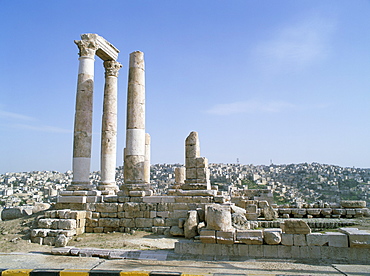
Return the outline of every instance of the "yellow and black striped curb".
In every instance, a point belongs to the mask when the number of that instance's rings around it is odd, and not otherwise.
[[[79,269],[81,270],[73,269],[0,269],[0,276],[204,276],[204,274],[189,274],[178,272],[156,271],[149,272],[143,271],[131,271],[109,270],[99,270]],[[213,274],[208,274],[206,275],[210,276]]]

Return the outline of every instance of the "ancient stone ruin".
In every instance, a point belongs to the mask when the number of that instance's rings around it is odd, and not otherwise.
[[[332,218],[369,216],[369,211],[362,201],[343,202],[335,206],[287,206],[279,207],[266,200],[251,200],[249,190],[222,192],[211,186],[207,158],[200,156],[200,146],[198,133],[193,130],[185,140],[185,167],[175,168],[175,182],[165,195],[155,195],[150,185],[150,137],[145,131],[145,78],[144,55],[140,50],[130,54],[127,97],[126,146],[124,150],[124,184],[118,187],[115,180],[117,119],[117,82],[118,72],[122,66],[117,60],[119,51],[110,43],[97,34],[83,34],[80,41],[75,41],[79,49],[79,70],[77,88],[73,154],[73,181],[66,191],[60,192],[55,209],[47,211],[37,219],[37,226],[31,231],[32,242],[50,245],[65,246],[70,238],[85,232],[93,233],[128,232],[135,229],[161,234],[187,237],[189,241],[176,243],[175,253],[203,255],[281,258],[305,258],[322,259],[328,256],[342,260],[361,260],[370,255],[370,233],[354,228],[343,228],[346,224],[332,224],[304,221],[311,218],[318,217]],[[90,183],[89,177],[90,169],[92,126],[92,101],[94,77],[94,56],[100,57],[104,61],[105,77],[101,150],[101,181],[96,190]],[[338,232],[312,233],[312,229],[336,228],[341,227]]]

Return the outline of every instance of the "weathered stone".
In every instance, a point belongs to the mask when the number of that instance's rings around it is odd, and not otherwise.
[[[268,229],[264,229],[263,234],[264,239],[265,243],[271,245],[275,245],[280,244],[281,240],[281,237],[282,231],[280,228],[274,229],[275,228],[272,228]]]
[[[270,206],[266,205],[268,206],[264,206],[262,210],[264,210],[261,212],[263,212],[265,220],[272,221],[270,220],[275,220],[278,216],[277,212]]]
[[[341,203],[340,203],[343,208],[366,208],[366,201],[354,200],[342,200]]]
[[[200,239],[202,243],[216,243],[216,231],[214,230],[202,229],[200,232]]]
[[[118,228],[120,225],[120,219],[112,218],[103,218],[99,219],[99,227],[107,227]]]
[[[285,222],[281,224],[284,233],[291,234],[309,234],[311,233],[311,229],[306,222],[305,222],[301,220],[286,220]]]
[[[235,231],[216,231],[216,242],[219,244],[233,244],[235,239]]]
[[[263,243],[263,234],[262,230],[238,230],[236,233],[236,240],[243,243],[253,245],[262,245]]]
[[[184,232],[185,238],[187,238],[189,239],[194,237],[197,236],[197,226],[199,222],[199,220],[198,215],[196,210],[190,210],[192,211],[188,211],[188,213],[186,221],[184,225]]]
[[[325,235],[328,241],[328,246],[335,247],[347,247],[349,246],[348,237],[347,235],[343,233],[333,232],[327,232],[323,235]]]
[[[233,213],[231,216],[232,218],[232,226],[236,228],[237,229],[242,230],[246,230],[250,229],[250,224],[248,220],[246,218],[244,214],[237,213]]]
[[[212,205],[207,205],[206,208],[206,213],[205,220],[207,225],[207,229],[214,230],[228,231],[232,229],[232,222],[230,208],[229,206],[223,206],[214,204]]]
[[[55,246],[58,247],[65,247],[67,244],[69,240],[64,234],[62,234],[58,236],[55,240]]]
[[[281,244],[287,246],[293,246],[294,244],[294,234],[290,234],[282,233],[282,237]]]
[[[310,233],[312,234],[307,234],[306,237],[307,245],[310,246],[323,246],[328,245],[328,239],[327,235],[325,235],[321,233]]]
[[[75,229],[77,226],[76,220],[72,219],[60,219],[58,222],[58,227],[59,229],[63,229],[68,230]]]
[[[170,229],[170,234],[173,236],[184,236],[184,229],[180,228],[177,226],[172,226]]]
[[[246,213],[257,213],[257,205],[255,204],[251,204],[247,205],[245,209],[246,209]]]
[[[293,245],[296,246],[307,246],[306,235],[304,234],[293,234]]]
[[[348,235],[349,241],[349,245],[350,247],[361,248],[370,248],[370,231],[366,230],[360,230],[357,228],[340,228],[339,231]]]

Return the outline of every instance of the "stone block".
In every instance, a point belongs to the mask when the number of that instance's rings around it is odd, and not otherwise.
[[[281,224],[281,226],[283,230],[284,233],[291,234],[307,234],[311,233],[311,229],[310,228],[306,222],[302,220],[286,220],[285,222]]]
[[[266,258],[277,258],[278,256],[278,246],[272,245],[263,245],[263,250],[265,259]]]
[[[249,257],[263,257],[264,255],[263,245],[249,245],[248,248]]]
[[[200,239],[202,243],[216,243],[216,232],[217,231],[213,230],[202,229],[200,232]]]
[[[103,218],[99,219],[99,227],[107,227],[118,228],[120,225],[120,219],[114,218]]]
[[[102,201],[102,200],[101,196],[86,196],[86,203],[98,203]]]
[[[205,209],[205,220],[207,225],[207,229],[226,231],[233,229],[232,224],[231,214],[230,207],[226,206],[222,206],[214,204],[210,205],[207,205]]]
[[[168,218],[170,216],[170,212],[168,211],[157,211],[157,217],[164,218]]]
[[[185,203],[174,203],[173,205],[172,203],[173,209],[174,210],[189,210],[189,204]]]
[[[281,240],[282,230],[279,228],[270,228],[268,229],[264,229],[263,232],[264,240],[266,244],[271,245],[276,245],[280,244]]]
[[[118,201],[118,196],[116,195],[108,195],[103,197],[103,201],[106,203],[117,203]]]
[[[108,218],[110,213],[102,212],[101,214],[100,212],[100,217],[103,218]]]
[[[125,217],[128,218],[138,218],[142,217],[140,218],[144,217],[144,212],[142,211],[125,211],[124,214],[125,212]]]
[[[208,159],[205,157],[200,157],[196,158],[196,167],[199,168],[207,168],[208,166]]]
[[[245,207],[246,213],[257,213],[257,205],[255,204],[251,204]]]
[[[208,168],[198,168],[196,169],[197,179],[204,179],[204,181],[198,181],[201,183],[205,182],[206,179],[208,175]]]
[[[321,251],[321,246],[305,246],[306,249],[307,247],[307,254],[309,259],[320,259],[322,258]]]
[[[123,218],[119,220],[119,225],[120,227],[124,227],[129,228],[136,227],[135,220],[136,219],[128,218]]]
[[[189,179],[197,179],[197,169],[195,168],[187,168],[186,171],[186,177],[187,181]]]
[[[292,246],[277,245],[277,254],[278,258],[287,259],[289,259],[293,257],[292,254]]]
[[[98,212],[92,212],[92,218],[100,218],[100,213]]]
[[[118,212],[117,215],[118,218],[125,218],[125,212]]]
[[[185,164],[186,168],[196,168],[197,164],[196,158],[186,158],[185,160]]]
[[[165,226],[165,219],[163,218],[153,218],[153,226]]]
[[[55,245],[55,237],[45,237],[44,239],[43,237],[42,243],[43,245],[47,245],[51,246]]]
[[[306,235],[304,234],[293,234],[293,242],[294,246],[307,246]]]
[[[158,204],[157,205],[157,212],[169,211],[168,203],[160,203]]]
[[[101,213],[104,212],[108,213],[111,212],[117,213],[118,211],[118,203],[97,203],[96,206],[96,211]]]
[[[139,203],[133,202],[125,202],[123,207],[125,212],[138,212],[140,211],[140,207]]]
[[[292,246],[294,245],[294,241],[293,236],[295,234],[290,234],[282,233],[282,237],[281,244],[287,246]]]
[[[218,244],[234,244],[235,236],[235,231],[216,231],[216,240]]]
[[[370,248],[370,231],[366,230],[360,230],[357,228],[340,228],[339,231],[344,234],[348,235],[349,242],[349,246],[351,247],[358,248]]]
[[[332,209],[330,208],[323,208],[321,211],[322,215],[326,216],[330,216],[332,213]]]
[[[172,226],[170,229],[170,234],[173,236],[184,236],[184,229],[180,228],[177,226]]]
[[[321,233],[310,233],[312,234],[307,234],[306,237],[307,245],[310,246],[327,246],[329,241],[327,236]]]
[[[347,247],[349,246],[348,241],[348,237],[347,235],[343,233],[333,232],[327,232],[323,235],[325,235],[328,241],[328,246],[335,247]]]
[[[341,203],[340,203],[343,208],[366,208],[366,201],[354,200],[342,200]]]
[[[246,213],[245,216],[247,220],[252,221],[257,220],[259,216],[259,213]]]
[[[352,208],[353,209],[346,209],[346,215],[354,216],[356,214],[356,210]]]
[[[57,199],[57,203],[86,203],[86,196],[58,196]]]
[[[314,216],[320,216],[321,213],[321,209],[319,208],[308,208],[307,210],[307,214]]]
[[[148,228],[153,226],[153,219],[147,218],[136,218],[135,221],[136,227],[143,228]]]
[[[104,227],[95,227],[93,230],[94,233],[103,233],[104,231]]]
[[[169,227],[178,225],[178,219],[168,218],[166,218],[165,221],[165,226]]]
[[[292,212],[290,208],[279,208],[279,214],[291,214],[291,212]]]
[[[263,234],[262,230],[238,230],[236,233],[236,240],[242,243],[250,245],[258,245],[263,244]]]
[[[175,219],[186,218],[188,213],[188,210],[174,210],[171,214],[170,212],[170,217]]]
[[[77,223],[76,220],[72,219],[60,219],[58,222],[58,229],[62,229],[69,230],[75,229],[77,227]]]

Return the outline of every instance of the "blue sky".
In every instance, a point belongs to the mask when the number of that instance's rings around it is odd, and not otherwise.
[[[122,165],[122,153],[125,141],[126,97],[129,54],[136,50],[144,51],[146,66],[146,129],[152,138],[152,163],[184,163],[184,140],[191,131],[198,131],[201,145],[201,155],[216,163],[236,163],[238,157],[241,164],[285,164],[305,162],[316,162],[344,166],[370,168],[370,34],[370,1],[315,1],[248,1],[201,1],[146,0],[130,1],[74,1],[10,1],[0,0],[0,25],[2,30],[0,48],[0,173],[15,171],[48,170],[66,171],[72,168],[72,139],[78,64],[78,50],[73,41],[80,39],[81,33],[97,33],[105,38],[120,50],[119,60],[123,65],[119,78],[119,104],[117,165]],[[99,170],[100,136],[104,74],[102,62],[96,57],[95,75],[92,170]]]

